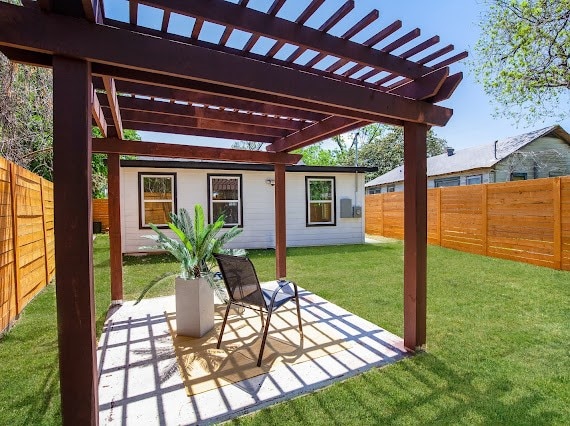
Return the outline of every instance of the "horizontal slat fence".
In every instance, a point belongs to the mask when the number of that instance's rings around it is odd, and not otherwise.
[[[55,273],[54,236],[53,184],[25,169],[0,158],[0,332],[6,329],[32,298],[51,281]]]
[[[570,176],[545,179],[433,189],[428,189],[428,243],[467,252],[514,260],[557,269],[570,270]],[[404,203],[403,192],[366,195],[366,233],[403,239],[403,219]]]
[[[109,199],[106,198],[102,199],[92,199],[93,222],[101,222],[103,231],[107,230],[109,227],[108,201]]]

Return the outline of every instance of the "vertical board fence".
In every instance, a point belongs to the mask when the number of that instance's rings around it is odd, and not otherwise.
[[[109,225],[108,202],[108,198],[102,199],[92,199],[92,206],[93,222],[101,222],[102,226],[102,230],[104,231],[109,229]]]
[[[518,261],[557,269],[570,270],[570,177],[558,177],[546,179],[430,189],[428,193],[428,243],[467,252]],[[373,194],[366,196],[365,223],[367,234],[403,239],[403,217],[404,201],[403,192],[397,193]]]
[[[53,184],[23,168],[0,158],[0,332],[7,328],[10,323],[33,297],[51,281],[55,273],[54,228]]]

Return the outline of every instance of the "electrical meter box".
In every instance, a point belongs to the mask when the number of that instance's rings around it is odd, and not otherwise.
[[[362,216],[362,207],[360,206],[354,206],[353,211],[353,217],[357,218],[361,218]]]
[[[348,198],[343,198],[341,199],[340,200],[340,218],[349,218],[353,217],[352,199]]]

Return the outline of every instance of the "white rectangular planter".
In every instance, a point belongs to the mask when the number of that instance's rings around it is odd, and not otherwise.
[[[211,330],[214,325],[214,293],[206,278],[191,279],[189,280],[177,277],[175,281],[176,316],[177,334],[192,337],[201,337]]]

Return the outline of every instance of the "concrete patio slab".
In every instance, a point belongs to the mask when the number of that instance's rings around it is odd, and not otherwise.
[[[227,420],[297,396],[311,392],[370,369],[398,361],[408,354],[401,338],[305,290],[300,289],[302,318],[306,321],[320,322],[333,328],[351,344],[348,349],[295,365],[285,365],[273,371],[239,382],[188,397],[179,370],[165,314],[175,312],[174,296],[143,300],[138,306],[129,301],[113,312],[108,319],[99,342],[99,389],[100,423],[104,425],[173,425],[206,424]]]

